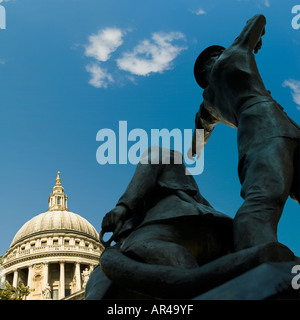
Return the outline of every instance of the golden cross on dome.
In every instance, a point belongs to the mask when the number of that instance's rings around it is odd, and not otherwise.
[[[60,181],[61,181],[60,177],[59,174],[60,176],[60,171],[57,172],[56,185],[61,185]]]

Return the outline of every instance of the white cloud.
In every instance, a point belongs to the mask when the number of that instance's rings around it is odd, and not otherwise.
[[[88,83],[97,88],[107,88],[110,83],[115,82],[111,74],[107,72],[107,70],[101,67],[98,62],[104,62],[108,61],[111,57],[112,53],[117,50],[117,48],[123,44],[123,40],[122,40],[124,33],[121,29],[115,28],[104,28],[106,29],[99,30],[97,34],[93,34],[89,36],[89,44],[85,48],[85,55],[93,58],[97,61],[86,66],[86,70],[92,75]]]
[[[270,1],[268,0],[264,0],[264,4],[266,7],[270,7]]]
[[[282,85],[284,86],[282,87],[288,87],[291,89],[294,102],[298,105],[297,109],[300,110],[300,81],[299,81],[292,79],[287,79],[289,80],[285,80]]]
[[[205,15],[207,13],[204,9],[200,8],[197,10],[193,11],[194,14],[199,15]]]
[[[91,77],[88,83],[97,88],[107,88],[108,84],[114,82],[113,77],[104,69],[100,67],[97,63],[93,63],[86,66],[86,71],[90,72],[91,73]]]
[[[92,62],[86,66],[86,71],[90,73],[91,77],[88,83],[97,88],[107,88],[109,84],[115,82],[112,74],[118,75],[118,71],[124,71],[128,72],[125,78],[136,84],[136,80],[132,75],[145,76],[157,72],[161,73],[166,70],[171,69],[173,60],[177,57],[180,52],[187,48],[172,43],[179,40],[184,41],[185,37],[181,32],[159,33],[153,33],[151,39],[144,40],[134,47],[132,51],[124,52],[119,59],[113,59],[117,64],[118,69],[112,69],[113,73],[107,71],[102,65],[111,59],[112,54],[123,44],[123,37],[126,32],[118,28],[106,28],[98,31],[98,33],[89,36],[89,43],[85,47],[85,55],[94,59]],[[109,63],[108,66],[111,70],[112,63]],[[117,77],[119,83],[122,75]]]
[[[122,45],[123,41],[122,38],[124,34],[121,29],[115,28],[107,28],[105,29],[99,30],[97,34],[93,34],[89,36],[89,43],[85,49],[85,55],[91,57],[95,58],[96,60],[104,62],[110,59],[111,55],[118,47]]]
[[[132,52],[128,52],[123,54],[121,58],[117,59],[117,64],[120,69],[124,71],[127,71],[135,75],[144,76],[148,75],[153,72],[162,72],[171,68],[171,63],[178,55],[182,50],[186,49],[185,47],[181,47],[172,44],[173,41],[178,40],[186,40],[183,34],[179,32],[171,32],[169,33],[152,33],[152,40],[144,40],[134,48]]]

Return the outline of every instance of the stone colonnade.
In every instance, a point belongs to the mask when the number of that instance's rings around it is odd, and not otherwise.
[[[35,290],[26,298],[29,300],[33,299],[32,295],[40,293],[40,299],[53,299],[53,300],[66,298],[66,287],[70,288],[70,282],[66,283],[66,278],[72,278],[72,290],[69,291],[67,295],[77,292],[85,288],[86,283],[95,265],[85,263],[66,261],[58,261],[56,262],[44,262],[35,264],[31,264],[24,268],[14,270],[5,276],[8,278],[12,278],[12,285],[16,288],[19,284],[20,280],[26,285]],[[58,285],[54,286],[53,279],[51,284],[51,267],[59,264],[59,272],[58,281]],[[66,273],[66,264],[74,266],[74,273],[71,275]],[[40,282],[38,285],[34,284],[36,278],[40,277]],[[42,272],[35,272],[36,269],[42,269]],[[23,279],[19,276],[22,271]],[[24,279],[24,274],[27,275],[27,279]]]

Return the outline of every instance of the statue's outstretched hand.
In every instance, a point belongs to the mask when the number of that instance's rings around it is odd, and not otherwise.
[[[254,49],[254,53],[256,54],[262,47],[262,37],[265,33],[265,26],[262,31],[261,36]]]
[[[261,49],[262,45],[262,38],[260,38],[260,39],[256,45],[254,49],[254,52],[255,54]]]
[[[102,230],[106,232],[114,232],[116,228],[120,221],[124,221],[126,219],[128,212],[127,208],[126,207],[122,205],[118,205],[104,216],[102,223]]]
[[[125,206],[121,205],[117,205],[117,206],[105,215],[102,222],[100,237],[100,241],[105,245],[109,246],[112,241],[116,238],[122,226],[124,221],[128,218],[129,214],[128,210]],[[108,232],[113,232],[113,234],[109,241],[104,241],[103,238],[104,234]]]

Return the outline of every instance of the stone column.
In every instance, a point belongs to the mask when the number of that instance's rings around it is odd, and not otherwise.
[[[64,262],[60,262],[60,284],[59,295],[59,299],[61,299],[65,297],[65,269]]]
[[[76,291],[82,290],[81,289],[81,279],[80,268],[80,264],[77,262],[75,265],[75,271],[76,287]]]
[[[43,274],[44,278],[43,281],[43,285],[42,289],[46,288],[47,284],[48,286],[49,278],[49,265],[48,263],[44,263],[44,270]]]
[[[28,273],[27,286],[30,288],[28,289],[33,289],[31,288],[32,280],[32,274],[33,266],[31,265],[29,265],[28,269]],[[26,300],[31,300],[31,293],[27,296]]]
[[[18,270],[15,270],[13,276],[13,285],[12,283],[13,287],[17,288],[18,284]]]

